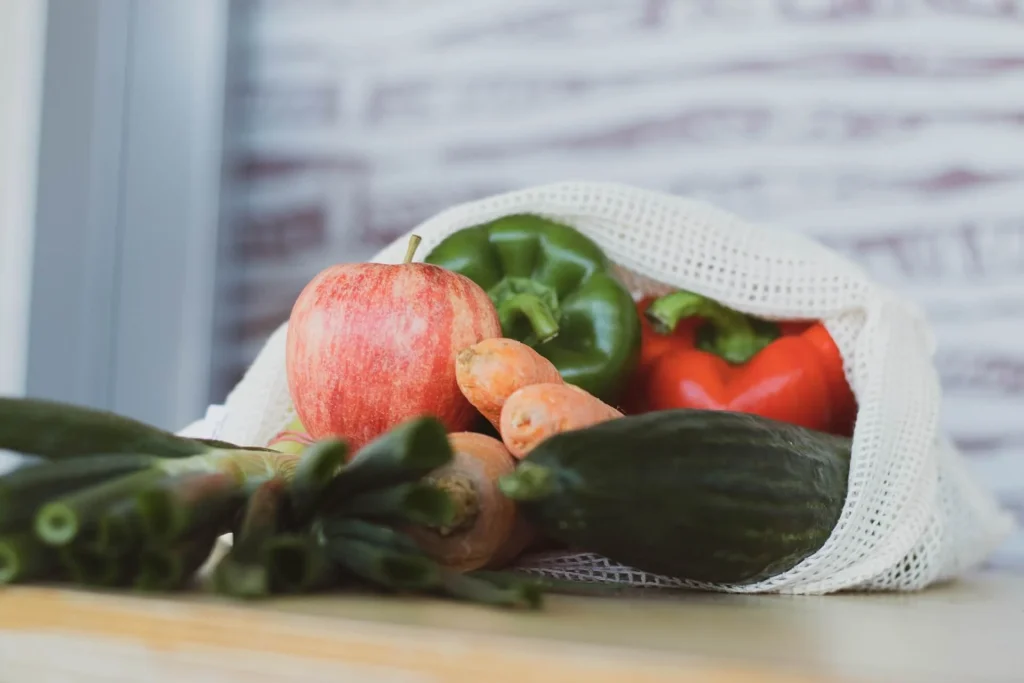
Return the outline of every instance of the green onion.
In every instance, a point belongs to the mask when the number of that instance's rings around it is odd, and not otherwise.
[[[68,544],[85,528],[95,524],[100,517],[113,506],[129,499],[139,491],[162,480],[166,475],[160,469],[148,469],[112,479],[101,484],[91,486],[54,501],[46,504],[37,514],[35,522],[36,533],[46,543],[59,546]]]
[[[277,532],[281,521],[287,486],[282,478],[273,478],[258,485],[248,499],[239,531],[235,536],[231,551],[220,561],[214,571],[214,586],[218,592],[241,597],[257,597],[269,594],[271,590],[269,559],[266,551],[267,543]]]
[[[412,482],[381,490],[370,491],[364,494],[354,496],[337,505],[338,512],[353,516],[377,519],[394,522],[405,522],[428,526],[445,526],[451,524],[455,515],[455,507],[450,497],[445,491],[425,482]]]
[[[234,540],[232,553],[244,555],[253,555],[261,552],[265,541],[276,534],[281,523],[287,485],[283,479],[273,478],[262,483],[253,491],[246,502],[244,513],[239,531]]]
[[[267,563],[272,587],[277,591],[288,593],[303,593],[332,585],[338,579],[335,565],[327,556],[313,537],[294,534],[274,536],[266,543]]]
[[[0,477],[0,529],[24,528],[29,525],[41,506],[53,499],[87,487],[96,485],[114,478],[152,467],[159,459],[149,455],[127,454],[89,456],[65,461],[44,462],[23,467]]]
[[[243,502],[244,489],[235,476],[222,472],[189,472],[174,476],[137,494],[136,498],[145,530],[151,541],[166,543],[180,538],[199,527],[221,527],[225,524],[229,514],[238,510]]]
[[[353,493],[378,488],[383,488],[418,479],[429,472],[450,462],[453,454],[444,425],[435,417],[426,416],[409,419],[392,428],[361,448],[330,484],[328,495],[330,500],[343,500]]]
[[[328,556],[356,576],[379,586],[399,590],[409,590],[422,589],[436,586],[441,581],[439,566],[428,558],[339,535],[325,538],[324,549]]]
[[[139,560],[139,565],[134,584],[137,589],[145,591],[166,591],[179,589],[188,583],[210,555],[216,543],[216,535],[207,535],[189,539],[174,546],[148,547],[142,550]]]
[[[235,597],[248,598],[254,598],[266,596],[271,593],[270,572],[266,558],[251,559],[243,561],[229,552],[215,567],[213,577],[213,584],[216,592]]]
[[[192,440],[210,447],[212,449],[222,451],[244,451],[267,452],[277,452],[272,449],[263,447],[249,446],[241,446],[221,440],[205,438],[194,438],[193,436]]]
[[[595,597],[612,597],[638,592],[638,588],[619,583],[604,583],[595,581],[587,582],[571,580],[557,579],[550,577],[533,575],[514,571],[476,570],[467,575],[489,581],[501,586],[512,586],[524,583],[528,583],[540,591]],[[663,592],[668,589],[657,589]]]
[[[490,581],[485,578],[444,569],[441,575],[441,586],[444,592],[450,596],[477,603],[498,606],[539,608],[542,603],[542,591],[537,584],[527,581],[507,581],[501,583]]]
[[[192,439],[182,437],[122,415],[71,404],[40,399],[17,397],[2,397],[0,401],[0,449],[38,456],[53,460],[73,458],[100,453],[146,453],[166,458],[180,458],[204,453],[210,450],[208,446]]]
[[[117,587],[126,585],[130,582],[135,566],[137,558],[134,554],[121,555],[101,553],[91,549],[73,544],[60,547],[58,551],[62,563],[67,570],[73,582],[84,586]]]
[[[412,538],[390,527],[371,523],[363,520],[343,517],[330,517],[321,520],[319,527],[320,534],[322,539],[332,539],[336,537],[345,537],[406,553],[423,555],[423,551]]]
[[[338,439],[328,438],[314,443],[303,451],[290,484],[290,495],[295,515],[299,519],[308,519],[313,510],[319,503],[325,491],[344,464],[349,451],[347,442]]]
[[[50,574],[55,564],[55,558],[52,549],[44,545],[30,533],[24,532],[19,534],[0,536],[0,585],[43,578]]]
[[[134,500],[130,498],[113,503],[98,514],[93,522],[83,527],[75,537],[73,543],[104,554],[121,552],[122,550],[135,548],[139,543],[141,526],[139,509]]]

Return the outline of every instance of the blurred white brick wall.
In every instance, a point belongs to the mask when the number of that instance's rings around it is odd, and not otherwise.
[[[910,294],[928,308],[937,331],[946,401],[945,422],[988,483],[1017,509],[1024,508],[1024,97],[1024,0],[675,0],[265,0],[251,3],[240,49],[246,60],[229,93],[238,113],[233,128],[231,209],[234,249],[225,298],[231,307],[220,334],[234,352],[225,359],[215,392],[225,392],[287,311],[305,281],[329,262],[360,260],[425,218],[455,202],[549,181],[572,179],[614,180],[706,199],[755,221],[779,223],[816,236],[867,266],[881,281]],[[997,561],[1024,567],[1024,535],[1007,546]]]

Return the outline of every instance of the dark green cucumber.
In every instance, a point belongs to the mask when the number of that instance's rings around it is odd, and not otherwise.
[[[640,570],[692,581],[727,584],[749,584],[786,572],[819,549],[827,540],[839,518],[846,498],[851,440],[752,415],[732,412],[679,409],[625,417],[553,436],[529,453],[515,472],[500,480],[501,491],[520,502],[522,511],[543,535]]]
[[[193,439],[182,437],[139,421],[115,413],[64,403],[40,399],[1,397],[0,402],[0,449],[56,460],[88,454],[101,453],[107,454],[142,453],[167,458],[187,457],[208,452],[215,447]]]

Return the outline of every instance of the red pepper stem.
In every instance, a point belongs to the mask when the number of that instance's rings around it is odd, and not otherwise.
[[[692,292],[679,290],[660,297],[651,303],[645,313],[655,331],[661,334],[668,334],[674,331],[680,322],[688,318],[699,317],[712,327],[713,334],[709,350],[731,363],[740,364],[748,361],[773,338],[757,331],[749,316],[726,307],[713,300]]]
[[[549,307],[536,295],[524,292],[516,294],[502,301],[498,308],[499,318],[503,329],[507,329],[518,315],[524,316],[529,323],[539,343],[543,343],[557,336],[559,329],[559,324]]]

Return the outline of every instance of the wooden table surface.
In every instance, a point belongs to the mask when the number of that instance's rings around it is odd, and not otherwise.
[[[748,596],[690,593],[629,598],[550,596],[542,612],[505,611],[440,600],[341,595],[278,599],[245,604],[200,594],[152,597],[18,586],[0,591],[0,683],[68,681],[358,681],[394,683],[440,681],[475,683],[566,681],[736,681],[884,681],[888,683],[928,682],[1024,681],[1024,576],[982,574],[913,595],[856,594],[819,597]]]

